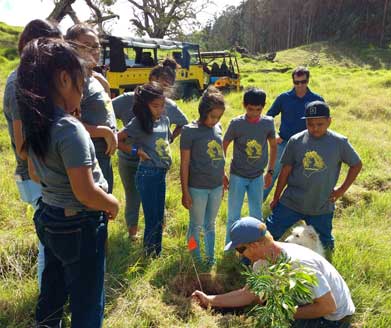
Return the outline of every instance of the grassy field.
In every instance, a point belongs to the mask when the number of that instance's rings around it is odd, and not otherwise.
[[[391,73],[387,70],[390,66],[391,50],[381,50],[369,47],[363,48],[327,43],[318,43],[313,45],[292,49],[278,53],[275,64],[247,59],[240,60],[244,86],[252,85],[262,87],[268,94],[267,109],[279,93],[291,87],[290,73],[277,73],[275,69],[292,68],[299,64],[311,65],[311,88],[322,95],[331,106],[333,120],[332,129],[346,135],[360,154],[364,164],[363,170],[354,185],[338,204],[334,224],[336,247],[334,263],[349,285],[357,311],[354,320],[356,327],[386,328],[391,327],[391,149]],[[188,222],[188,213],[181,205],[181,196],[179,178],[179,156],[178,141],[174,141],[172,151],[174,159],[168,178],[166,227],[163,238],[163,256],[153,261],[141,258],[141,242],[129,243],[123,215],[123,207],[117,219],[110,224],[106,285],[107,300],[105,318],[105,328],[146,327],[252,327],[251,321],[242,313],[223,313],[202,310],[190,304],[188,296],[194,289],[199,288],[187,249],[185,238]],[[31,327],[33,323],[34,309],[37,297],[36,268],[36,248],[37,242],[32,223],[33,210],[20,201],[13,178],[14,158],[10,148],[5,119],[0,115],[0,200],[0,327]],[[224,257],[223,251],[227,206],[225,196],[217,221],[217,266],[209,273],[201,274],[203,289],[209,292],[220,292],[232,290],[242,285],[243,280],[237,260]],[[226,97],[228,108],[222,119],[223,127],[227,127],[229,120],[242,112],[240,93],[232,93]],[[16,65],[17,61],[3,49],[0,53],[0,95],[2,96],[7,73]],[[11,48],[16,39],[15,31],[0,23],[0,39],[8,42],[0,44],[4,48]],[[178,102],[191,120],[197,117],[197,101],[186,103]],[[117,160],[115,155],[115,184],[114,193],[124,205],[124,195],[117,171]],[[269,208],[264,205],[264,215],[268,216]]]

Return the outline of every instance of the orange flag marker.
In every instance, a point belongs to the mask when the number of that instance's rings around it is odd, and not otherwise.
[[[198,248],[197,242],[196,241],[194,237],[195,236],[190,236],[188,243],[188,247],[189,251],[193,251]]]

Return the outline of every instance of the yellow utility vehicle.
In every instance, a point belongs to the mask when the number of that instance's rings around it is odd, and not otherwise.
[[[103,71],[111,87],[111,96],[115,97],[125,92],[134,90],[138,85],[147,83],[151,69],[167,56],[172,57],[182,67],[176,70],[176,74],[175,97],[187,99],[199,96],[208,85],[209,77],[205,71],[201,59],[198,45],[189,43],[162,39],[129,37],[123,38],[112,36],[106,36],[101,39],[102,50],[101,59]]]
[[[240,72],[238,62],[236,56],[232,53],[228,51],[211,51],[209,52],[201,52],[200,54],[204,69],[209,75],[209,80],[208,84],[213,85],[217,88],[223,91],[237,90],[238,91],[242,88],[240,82]]]

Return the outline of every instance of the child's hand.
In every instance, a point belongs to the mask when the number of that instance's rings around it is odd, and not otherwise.
[[[119,203],[117,199],[111,194],[108,194],[107,197],[109,197],[112,203],[111,205],[106,211],[107,216],[109,220],[114,220],[117,215],[119,211]]]
[[[334,189],[329,198],[330,201],[334,203],[335,202],[341,197],[343,196],[345,192],[341,188],[338,188]]]
[[[266,173],[263,178],[264,178],[264,189],[266,189],[270,187],[272,183],[272,175],[270,173]]]
[[[105,154],[111,156],[114,154],[118,146],[118,142],[116,133],[113,132],[110,128],[106,127],[105,128],[104,138],[107,145],[107,148]]]
[[[137,152],[138,157],[142,160],[140,161],[150,160],[151,160],[151,159],[147,153],[142,150],[144,149],[140,148],[139,148]]]
[[[192,199],[189,193],[187,192],[185,193],[183,193],[182,198],[182,204],[186,209],[190,209],[192,206]]]
[[[283,141],[283,139],[278,135],[277,137],[276,135],[276,140],[277,144],[281,144]]]
[[[93,76],[98,80],[105,90],[108,95],[110,95],[110,86],[108,82],[103,75],[93,70],[92,73]]]

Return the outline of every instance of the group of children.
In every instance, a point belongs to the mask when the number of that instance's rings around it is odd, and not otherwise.
[[[9,83],[13,88],[7,95],[7,110],[12,113],[8,120],[12,142],[19,163],[23,163],[25,169],[23,177],[18,172],[20,181],[29,181],[28,192],[36,188],[34,221],[45,263],[41,263],[40,294],[35,317],[39,324],[54,327],[59,324],[65,302],[69,295],[73,327],[100,327],[103,321],[105,250],[108,219],[117,217],[120,204],[111,193],[113,188],[113,175],[111,156],[119,148],[119,170],[126,197],[125,215],[130,239],[136,239],[140,202],[143,206],[145,225],[143,245],[146,255],[157,256],[161,253],[166,189],[166,174],[172,163],[170,145],[180,133],[180,174],[182,189],[182,204],[189,212],[188,240],[194,239],[197,245],[192,254],[201,262],[200,233],[203,229],[207,266],[215,263],[215,221],[223,196],[223,190],[228,188],[228,213],[226,242],[229,242],[229,228],[241,215],[244,197],[247,192],[249,215],[262,220],[263,189],[271,186],[277,154],[277,143],[273,118],[261,114],[266,100],[265,91],[255,88],[246,89],[243,99],[244,114],[232,119],[225,134],[219,122],[226,108],[223,94],[212,86],[204,91],[198,106],[198,119],[190,123],[174,102],[165,96],[175,81],[176,62],[168,59],[153,69],[148,83],[111,101],[107,81],[93,70],[99,58],[99,39],[93,30],[83,25],[77,25],[69,29],[64,41],[56,28],[47,22],[36,20],[26,26],[21,49],[21,62]],[[323,102],[311,102],[306,106],[305,115],[308,129],[293,136],[288,142],[281,162],[283,166],[272,203],[273,213],[266,221],[268,228],[277,238],[292,224],[306,217],[319,233],[325,246],[332,247],[331,226],[333,202],[345,192],[358,174],[360,159],[345,138],[329,130],[330,116],[328,106]],[[352,166],[344,183],[339,189],[333,191],[342,161]],[[233,155],[229,177],[225,173],[225,153],[233,141]],[[116,116],[123,122],[124,128],[117,133]],[[171,134],[170,127],[177,125]]]

